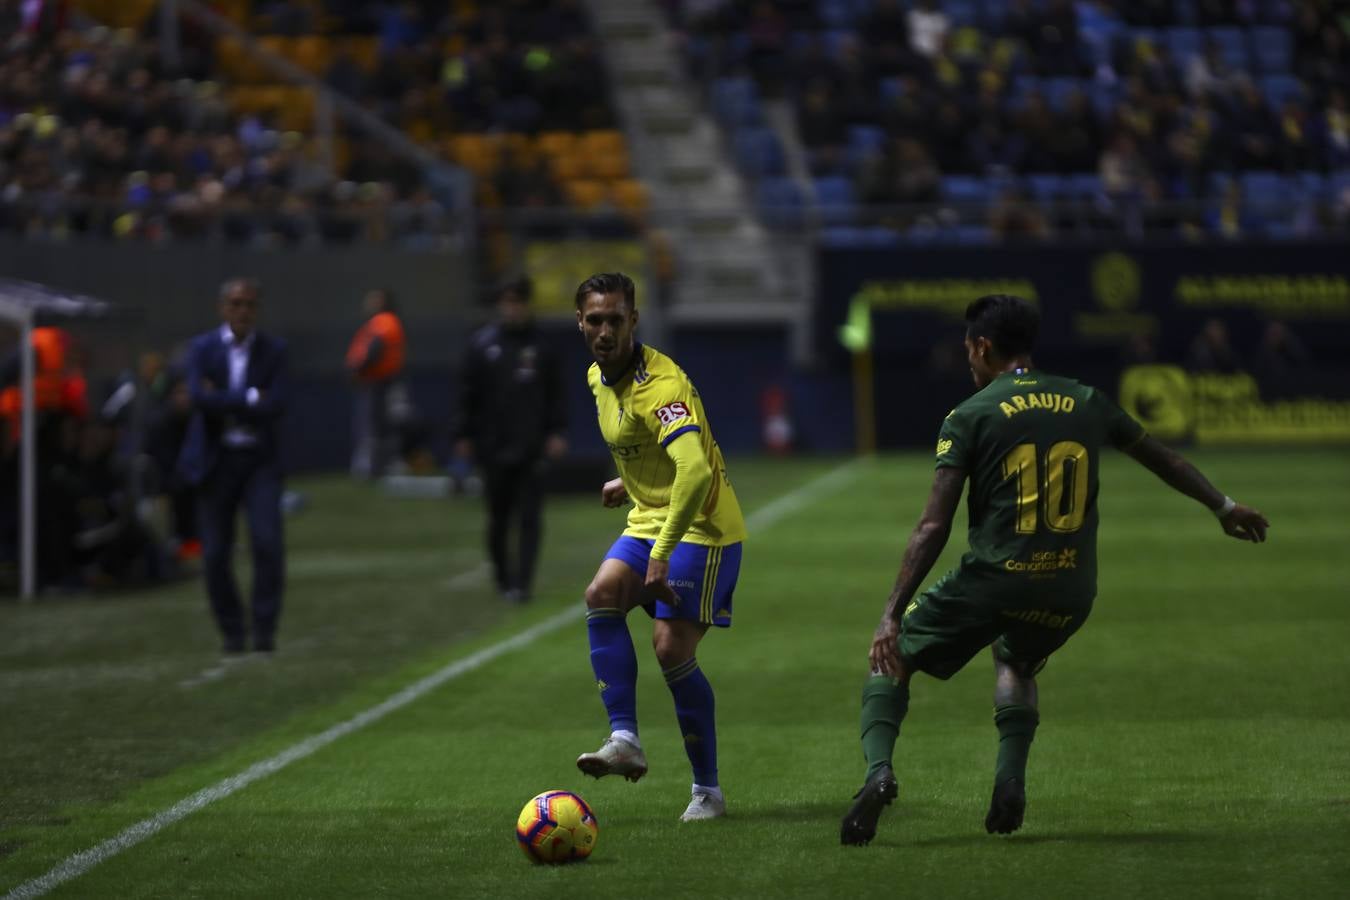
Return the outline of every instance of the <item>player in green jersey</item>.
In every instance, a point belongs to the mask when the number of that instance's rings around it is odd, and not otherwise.
[[[841,823],[841,842],[862,845],[874,838],[880,813],[899,794],[891,757],[908,704],[910,678],[917,671],[948,679],[985,647],[992,645],[996,678],[995,715],[999,744],[992,801],[985,823],[987,832],[1010,833],[1020,828],[1025,808],[1025,768],[1038,721],[1036,676],[1051,655],[1085,622],[1095,597],[1098,474],[1101,449],[1108,444],[1124,451],[1176,490],[1206,505],[1230,537],[1263,542],[1269,524],[1262,514],[1225,496],[1185,459],[1150,436],[1116,404],[1091,387],[1035,370],[1031,358],[1040,318],[1032,304],[1010,295],[989,295],[967,307],[966,349],[977,392],[946,417],[937,442],[935,479],[922,518],[908,541],[899,573],[868,652],[872,670],[862,696],[862,745],[869,766],[866,781]],[[916,591],[944,547],[967,478],[970,548],[957,567],[915,599]]]

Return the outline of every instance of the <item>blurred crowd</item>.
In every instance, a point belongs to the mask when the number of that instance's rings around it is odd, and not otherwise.
[[[79,27],[64,3],[0,0],[0,231],[57,238],[73,234],[153,240],[209,237],[262,246],[388,240],[416,248],[435,247],[456,229],[451,186],[427,181],[421,167],[377,142],[341,129],[330,163],[314,133],[314,95],[304,88],[277,82],[247,51],[192,25],[181,30],[177,63],[162,59],[156,17],[147,9],[136,28]],[[271,50],[304,68],[432,150],[454,157],[450,137],[469,133],[604,129],[615,123],[604,73],[579,3],[514,0],[496,4],[300,2],[268,2],[211,4],[245,25]],[[493,167],[493,195],[508,203],[565,206],[570,198],[535,158]]]
[[[201,554],[194,494],[174,470],[187,429],[191,403],[184,377],[158,353],[145,353],[136,372],[122,373],[112,384],[91,390],[85,376],[80,344],[65,328],[45,327],[34,330],[37,584],[42,589],[72,590],[157,582],[172,578]],[[5,531],[0,542],[0,556],[9,567],[17,564],[19,545],[19,469],[22,426],[17,353],[11,353],[0,372],[4,387],[0,395],[0,504]]]
[[[1261,230],[1268,219],[1304,232],[1350,226],[1350,16],[1330,0],[977,0],[780,0],[666,0],[669,15],[682,32],[689,70],[710,85],[714,102],[736,96],[737,79],[748,78],[750,101],[721,106],[723,122],[734,130],[759,127],[753,97],[784,97],[792,103],[812,176],[849,182],[822,201],[863,207],[964,201],[992,207],[988,224],[1004,236],[1045,234],[1055,228],[1053,201],[1111,201],[1115,223],[1132,231],[1188,229],[1226,238]],[[770,153],[768,167],[752,156],[751,177],[777,176]]]

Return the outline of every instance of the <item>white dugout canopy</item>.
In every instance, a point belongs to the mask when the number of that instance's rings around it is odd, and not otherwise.
[[[22,398],[22,413],[19,482],[20,507],[19,588],[21,599],[31,600],[35,594],[36,571],[36,487],[34,374],[33,329],[40,326],[71,323],[90,320],[105,320],[118,317],[118,309],[110,302],[28,281],[0,278],[0,320],[14,325],[19,331],[18,351],[20,362],[19,386]]]

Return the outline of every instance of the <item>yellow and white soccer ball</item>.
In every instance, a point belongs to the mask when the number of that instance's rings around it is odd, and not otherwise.
[[[593,851],[598,834],[598,824],[590,808],[579,795],[566,790],[551,790],[539,794],[526,803],[517,820],[516,835],[522,850],[536,863],[557,864],[586,859]]]

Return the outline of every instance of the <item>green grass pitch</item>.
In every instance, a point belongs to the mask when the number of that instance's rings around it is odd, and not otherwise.
[[[918,677],[896,760],[902,790],[870,848],[840,848],[837,824],[864,772],[857,737],[858,702],[869,639],[932,475],[926,454],[891,456],[857,465],[843,481],[751,536],[737,593],[735,628],[710,634],[698,656],[717,692],[726,820],[680,825],[690,773],[641,613],[630,618],[640,657],[639,714],[652,772],[640,784],[583,779],[574,756],[597,746],[607,731],[580,620],[450,682],[395,713],[188,817],[52,891],[51,897],[993,897],[1343,897],[1350,879],[1350,601],[1346,583],[1350,466],[1343,451],[1228,451],[1192,455],[1223,490],[1266,511],[1273,523],[1269,543],[1257,547],[1224,538],[1212,517],[1119,455],[1104,462],[1099,595],[1093,616],[1040,677],[1042,724],[1030,758],[1027,825],[1011,838],[982,832],[997,741],[991,718],[992,665],[982,657],[947,684]],[[395,500],[338,479],[299,482],[312,504],[289,522],[290,587],[278,658],[216,671],[215,640],[196,581],[149,593],[0,605],[0,896],[143,819],[381,701],[413,680],[574,605],[622,520],[591,497],[553,499],[537,600],[522,610],[500,605],[482,580],[479,508],[471,501]],[[597,811],[598,847],[589,862],[558,869],[531,865],[515,845],[513,820],[527,798],[550,787],[577,790]],[[839,460],[732,460],[732,476],[749,513],[838,466]],[[961,522],[939,567],[949,567],[965,544]]]

